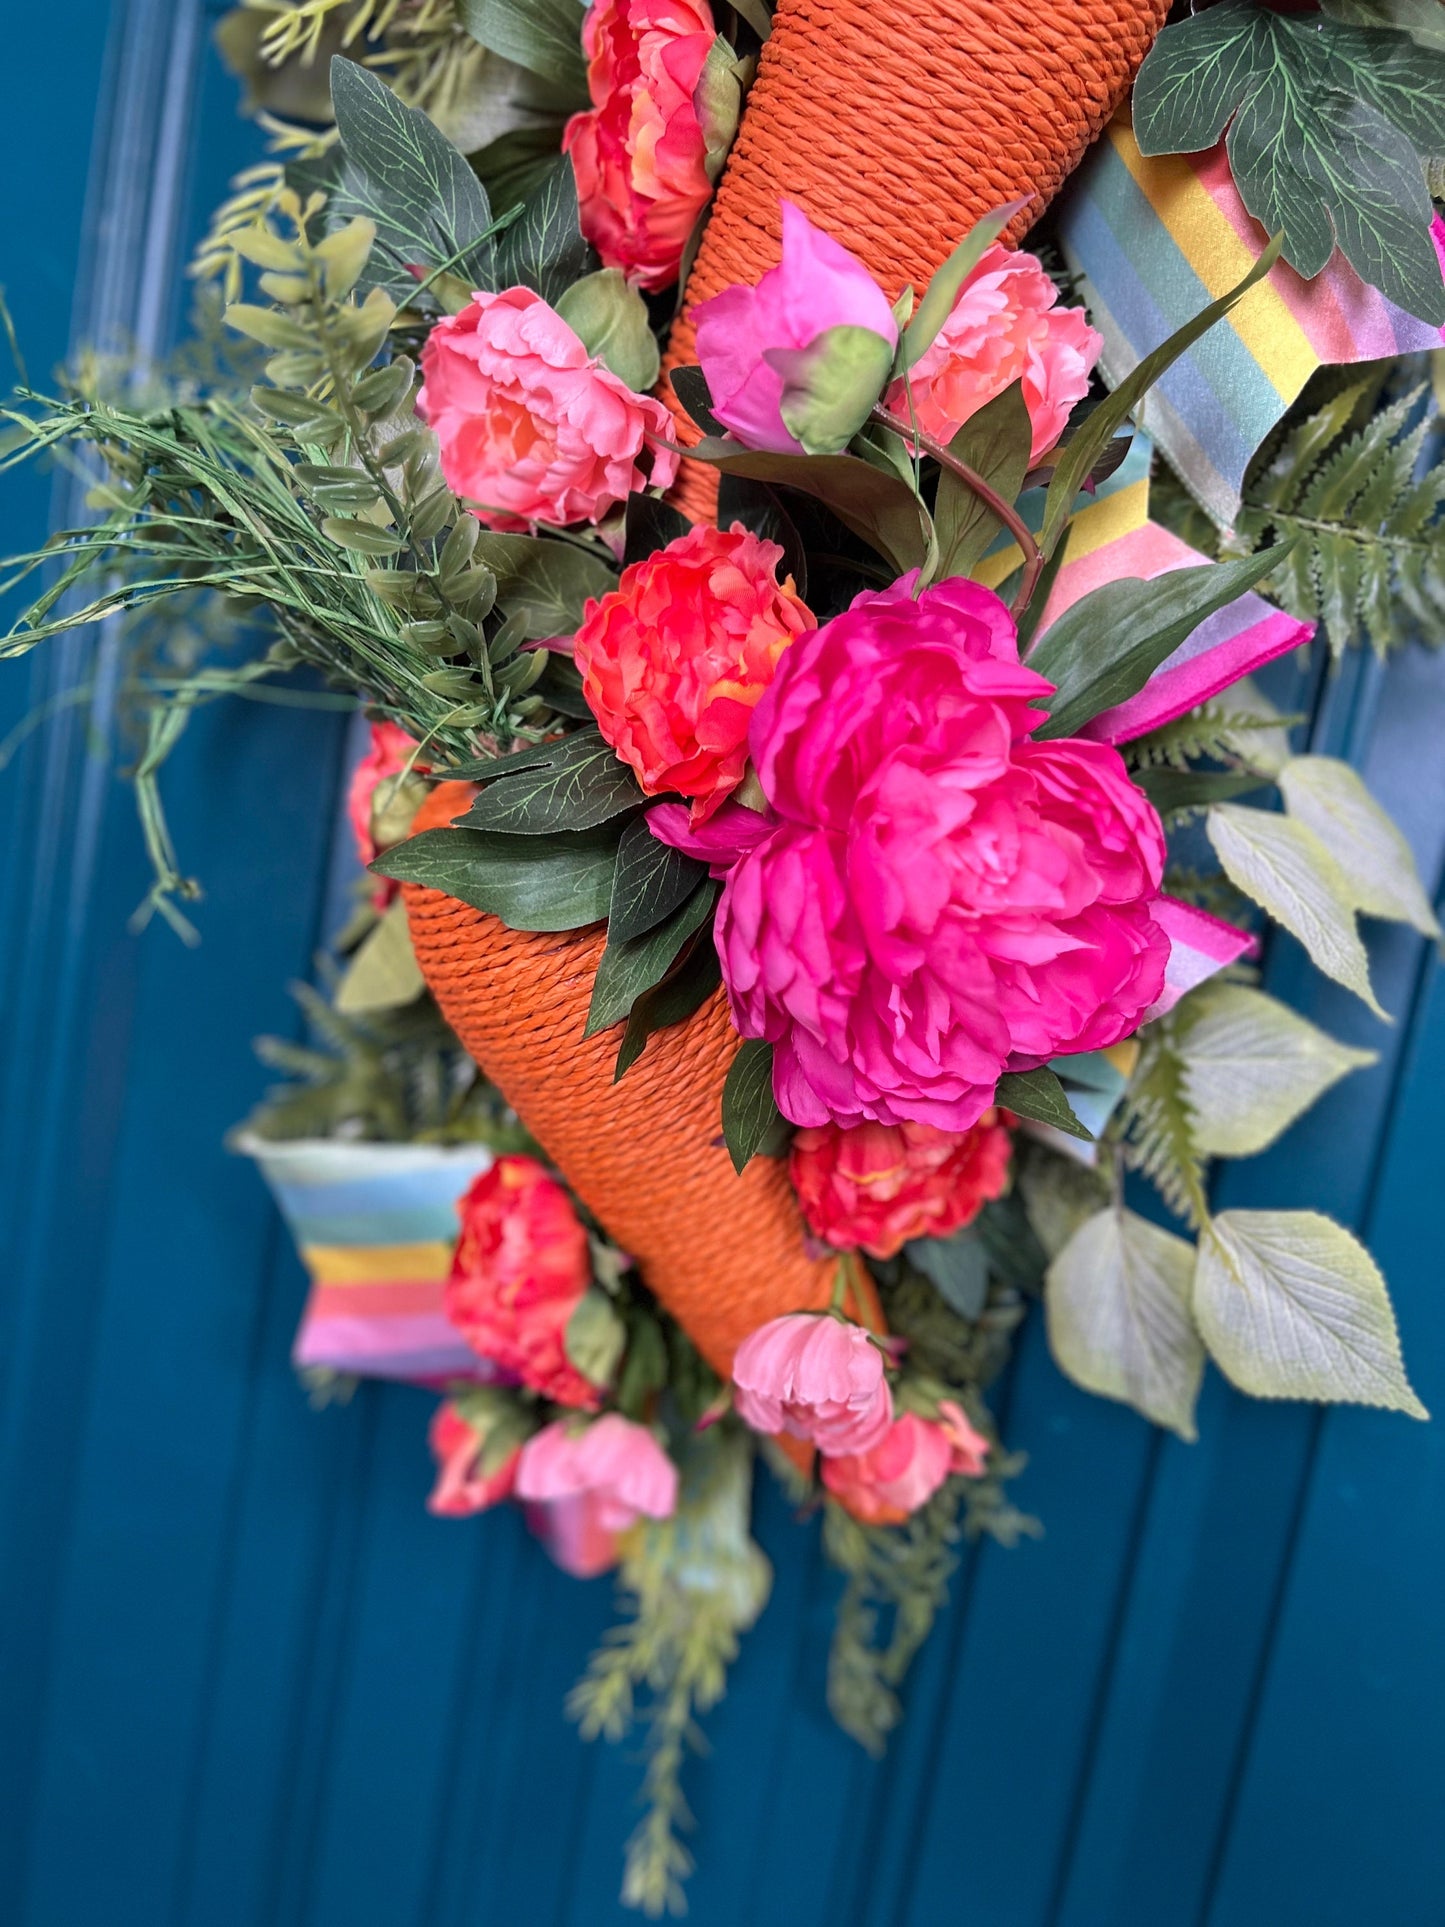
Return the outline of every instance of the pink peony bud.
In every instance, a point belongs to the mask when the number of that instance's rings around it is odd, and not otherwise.
[[[887,407],[904,424],[915,418],[921,431],[946,444],[973,414],[1020,379],[1033,428],[1032,457],[1035,461],[1056,444],[1074,404],[1088,392],[1090,373],[1102,349],[1102,337],[1090,326],[1083,308],[1059,308],[1057,289],[1034,255],[993,244],[986,250],[962,286],[938,334],[910,371],[888,388]]]
[[[853,412],[860,421],[879,394],[898,339],[897,324],[882,290],[856,258],[810,222],[801,209],[786,201],[782,202],[782,260],[753,287],[735,284],[695,309],[697,353],[712,399],[713,414],[748,448],[803,454],[805,446],[784,420],[785,390],[792,383],[798,405],[836,403],[829,385],[861,383]],[[858,335],[837,336],[831,345],[819,339],[834,330],[860,330],[880,338],[877,378],[865,396],[871,373],[858,363]]]
[[[676,1507],[678,1484],[677,1468],[649,1429],[612,1412],[586,1425],[560,1418],[533,1435],[522,1448],[515,1487],[518,1498],[531,1504],[587,1499],[590,1522],[609,1534],[626,1531],[641,1518],[667,1519]]]
[[[767,1435],[785,1432],[809,1440],[830,1454],[866,1452],[882,1438],[892,1420],[892,1398],[884,1373],[884,1358],[863,1328],[824,1314],[799,1313],[773,1319],[753,1333],[739,1346],[733,1365],[736,1410],[750,1427]]]
[[[971,1423],[956,1402],[944,1400],[939,1403],[939,1422],[949,1439],[953,1452],[951,1471],[970,1477],[979,1477],[985,1472],[990,1443]]]
[[[486,1510],[512,1495],[521,1450],[513,1451],[496,1471],[483,1475],[477,1465],[485,1442],[479,1433],[461,1417],[452,1403],[445,1402],[437,1407],[429,1427],[428,1444],[438,1463],[438,1477],[426,1504],[429,1511],[439,1516],[461,1517]]]
[[[895,1420],[875,1446],[863,1452],[823,1457],[821,1472],[823,1483],[852,1516],[869,1525],[899,1524],[940,1489],[952,1469],[953,1447],[943,1427],[910,1412]]]
[[[496,530],[525,531],[533,524],[596,523],[638,488],[671,484],[679,458],[660,444],[672,434],[672,419],[661,402],[635,393],[588,351],[573,329],[533,290],[517,287],[498,293],[479,293],[458,315],[442,318],[431,331],[420,355],[424,384],[416,398],[416,410],[438,435],[442,472],[451,490],[477,504],[478,519]]]

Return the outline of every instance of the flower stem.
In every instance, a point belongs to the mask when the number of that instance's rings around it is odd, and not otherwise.
[[[1011,608],[1011,613],[1016,621],[1029,604],[1045,564],[1045,558],[1033,535],[1013,505],[1007,502],[976,470],[951,453],[949,449],[917,427],[903,425],[880,403],[872,411],[872,419],[915,444],[914,452],[921,450],[953,474],[978,496],[1008,531],[1018,545],[1024,558],[1023,574]]]

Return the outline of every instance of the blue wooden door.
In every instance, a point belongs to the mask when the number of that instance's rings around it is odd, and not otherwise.
[[[366,1386],[349,1405],[311,1413],[286,1364],[303,1279],[255,1174],[220,1148],[257,1091],[249,1038],[290,1024],[285,981],[304,973],[323,929],[343,731],[334,718],[233,705],[197,716],[168,784],[186,866],[206,879],[200,950],[126,927],[146,882],[127,795],[114,780],[105,637],[0,671],[0,730],[77,685],[89,692],[4,753],[0,901],[0,1749],[0,1919],[26,1927],[600,1927],[611,1920],[637,1762],[576,1741],[561,1700],[610,1614],[609,1585],[563,1579],[508,1515],[460,1524],[427,1517],[423,1396]],[[1034,1322],[1002,1394],[1005,1433],[1032,1454],[1017,1496],[1046,1526],[1041,1542],[970,1553],[910,1688],[909,1721],[877,1766],[832,1729],[822,1699],[832,1587],[812,1532],[765,1490],[759,1526],[778,1580],[693,1774],[701,1867],[690,1892],[696,1927],[1319,1927],[1445,1923],[1445,1455],[1440,1431],[1386,1415],[1252,1404],[1211,1380],[1190,1448],[1060,1381]],[[248,149],[197,0],[72,0],[6,21],[0,274],[37,382],[62,355],[70,326],[158,345],[174,329],[187,239]],[[1394,1285],[1411,1373],[1427,1403],[1445,1409],[1445,1306],[1439,1254],[1445,1006],[1437,956],[1395,930],[1374,944],[1376,981],[1398,1024],[1386,1035],[1281,945],[1273,983],[1336,1033],[1381,1049],[1380,1066],[1337,1092],[1273,1154],[1230,1172],[1228,1202],[1323,1206],[1367,1235]],[[1406,825],[1429,877],[1445,857],[1445,660],[1409,655],[1387,672],[1356,660],[1317,700],[1315,746],[1351,756]],[[78,505],[63,478],[51,500],[33,476],[5,481],[2,547],[19,549]]]

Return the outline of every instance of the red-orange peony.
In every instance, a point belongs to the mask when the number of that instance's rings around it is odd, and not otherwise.
[[[793,1142],[789,1169],[803,1214],[814,1233],[839,1249],[859,1248],[880,1259],[892,1256],[911,1238],[945,1236],[972,1221],[986,1202],[1001,1195],[1007,1184],[1011,1137],[991,1110],[973,1127],[959,1134],[910,1120],[892,1127],[868,1122],[847,1129],[832,1123],[798,1132]]]
[[[592,110],[576,114],[567,125],[563,145],[574,162],[582,230],[607,266],[618,268],[637,286],[654,291],[676,282],[685,245],[711,193],[704,132],[694,97],[716,34],[708,0],[594,0],[582,27]]]
[[[475,1351],[509,1376],[564,1405],[593,1409],[599,1401],[599,1390],[570,1363],[564,1347],[568,1320],[592,1280],[588,1236],[564,1188],[534,1158],[505,1155],[478,1176],[460,1202],[461,1231],[444,1295],[445,1313]]]
[[[782,549],[735,524],[729,531],[700,525],[622,572],[617,589],[588,604],[573,649],[586,696],[606,740],[633,769],[648,794],[675,792],[692,799],[693,820],[705,820],[743,780],[751,717],[789,643],[816,623],[789,578],[776,581]]]

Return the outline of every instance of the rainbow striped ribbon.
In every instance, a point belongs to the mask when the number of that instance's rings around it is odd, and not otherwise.
[[[235,1146],[258,1162],[310,1275],[311,1286],[293,1349],[295,1367],[423,1383],[490,1378],[490,1369],[460,1338],[441,1307],[457,1233],[456,1201],[493,1158],[488,1148],[316,1141],[270,1142],[244,1133]]]
[[[1337,251],[1320,275],[1308,282],[1282,262],[1152,388],[1135,416],[1221,528],[1234,523],[1247,463],[1318,367],[1377,359],[1441,347],[1442,331],[1405,313],[1367,286]],[[1204,155],[1144,158],[1126,113],[1120,113],[1080,170],[1061,209],[1060,238],[1071,269],[1081,275],[1091,319],[1104,338],[1101,372],[1115,385],[1170,334],[1241,280],[1262,251],[1265,231],[1249,215],[1235,189],[1222,144]]]

